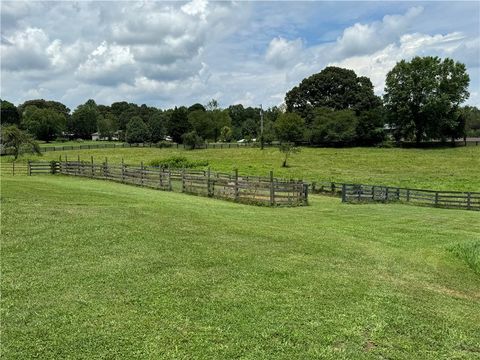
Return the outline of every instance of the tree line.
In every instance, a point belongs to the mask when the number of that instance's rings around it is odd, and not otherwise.
[[[28,133],[36,139],[48,142],[57,139],[91,139],[92,134],[98,132],[101,138],[110,139],[116,138],[132,143],[149,142],[158,143],[169,137],[175,142],[187,144],[193,148],[206,141],[260,140],[267,143],[277,140],[283,143],[298,143],[327,146],[371,146],[379,144],[388,139],[396,141],[414,141],[419,144],[424,141],[453,139],[469,136],[480,136],[480,110],[473,106],[460,106],[468,97],[469,78],[464,65],[447,58],[443,60],[437,57],[415,57],[409,62],[402,60],[387,74],[384,97],[375,96],[370,78],[356,75],[353,70],[330,66],[307,78],[286,93],[284,105],[263,110],[259,107],[245,107],[239,103],[222,109],[215,99],[204,105],[197,103],[193,105],[164,109],[122,101],[106,105],[96,104],[95,100],[89,100],[72,111],[62,103],[40,99],[27,101],[17,106],[5,100],[1,101],[1,126],[14,125]],[[263,137],[260,130],[261,116],[263,120]]]

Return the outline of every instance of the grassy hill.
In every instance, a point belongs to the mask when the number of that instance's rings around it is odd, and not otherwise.
[[[459,211],[388,204],[345,205],[335,198],[314,196],[307,208],[262,208],[175,193],[168,193],[103,181],[57,176],[1,176],[2,238],[2,355],[6,358],[121,358],[372,359],[475,359],[480,355],[480,280],[479,272],[480,225],[477,212]],[[380,174],[387,184],[408,169],[425,163],[427,169],[410,172],[415,184],[440,185],[443,178],[434,171],[440,165],[459,175],[444,185],[465,184],[466,188],[479,183],[473,175],[478,169],[462,169],[471,163],[476,150],[458,149],[428,151],[420,162],[413,153],[394,150],[402,171],[392,164],[380,173],[381,163],[370,173],[358,164],[387,161],[388,150],[360,150],[363,161],[354,166],[346,166],[344,160],[356,158],[339,150],[307,150],[292,161],[293,166],[285,172],[298,170],[306,175],[309,161],[316,163],[309,174],[369,180]],[[211,159],[211,166],[217,168],[240,165],[243,172],[261,171],[280,162],[278,155],[268,150],[263,156],[252,150],[231,151],[229,161],[220,151],[184,153],[189,157]],[[129,150],[109,156],[137,161],[173,155],[174,151]],[[325,165],[336,160],[339,165],[338,173]],[[241,156],[250,156],[252,168]],[[434,161],[433,155],[445,154]]]
[[[227,149],[213,149],[189,151],[173,149],[139,148],[116,149],[78,150],[46,153],[40,158],[46,160],[64,158],[76,159],[79,154],[82,160],[89,161],[92,155],[98,163],[108,157],[109,162],[121,162],[122,158],[128,163],[138,164],[142,161],[146,164],[153,160],[167,158],[173,156],[184,156],[192,160],[207,160],[212,169],[226,172],[238,167],[240,173],[251,175],[267,175],[270,170],[274,170],[275,176],[282,177],[301,178],[314,181],[356,182],[369,184],[399,186],[414,188],[423,188],[441,190],[480,191],[480,147],[471,146],[467,147],[436,149],[413,149],[347,148],[343,149],[323,148],[303,148],[300,153],[292,156],[289,168],[281,168],[282,156],[276,148],[269,148],[262,151],[255,148]],[[27,156],[21,159],[37,159],[38,157]],[[3,157],[2,161],[11,161],[10,157]]]

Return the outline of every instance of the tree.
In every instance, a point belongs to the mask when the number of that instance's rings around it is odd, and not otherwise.
[[[385,116],[383,107],[379,107],[362,113],[357,117],[358,121],[356,131],[357,144],[361,145],[370,146],[378,144],[385,140]]]
[[[183,135],[183,142],[185,146],[192,150],[199,146],[200,145],[204,142],[202,138],[197,134],[195,130],[192,131],[187,133]]]
[[[477,107],[473,106],[465,106],[460,109],[460,112],[463,117],[465,121],[465,125],[466,135],[474,137],[480,137],[480,111]]]
[[[24,112],[28,106],[34,106],[40,109],[51,109],[63,115],[67,120],[70,115],[70,109],[62,103],[55,101],[47,101],[43,99],[37,99],[33,100],[29,100],[18,106],[19,115],[23,116]]]
[[[314,111],[315,115],[310,134],[310,141],[312,144],[333,145],[346,145],[354,143],[357,135],[356,132],[358,120],[353,110],[343,110],[335,111],[328,108],[319,108]]]
[[[104,116],[100,116],[98,119],[97,124],[99,134],[101,138],[106,138],[110,141],[112,138],[114,134],[115,130],[115,123],[116,123],[114,115],[110,113],[108,113]]]
[[[305,131],[305,125],[304,121],[298,114],[294,113],[282,113],[278,118],[275,124],[275,129],[278,139],[283,143],[297,143],[303,140]]]
[[[186,133],[191,130],[191,126],[188,119],[188,112],[187,108],[183,107],[179,108],[175,107],[171,114],[170,118],[167,124],[167,129],[168,135],[170,135],[175,142],[180,143],[182,142],[182,136]]]
[[[216,142],[220,135],[222,128],[226,126],[229,127],[231,124],[230,118],[226,110],[218,110],[210,110],[206,111],[198,110],[191,112],[188,116],[189,122],[191,126],[196,132],[199,136],[205,139],[211,139]]]
[[[5,125],[8,124],[12,124],[19,125],[20,123],[20,113],[19,113],[17,108],[14,104],[9,102],[5,100],[1,100],[1,104],[0,115],[1,123]]]
[[[467,99],[469,95],[467,90],[469,83],[469,77],[466,71],[465,65],[447,58],[442,61],[439,57],[415,57],[409,62],[403,60],[397,63],[393,69],[387,74],[384,100],[389,116],[388,121],[395,130],[395,138],[409,140],[415,138],[417,143],[427,139],[451,136],[458,132],[458,127],[461,120],[458,116],[457,112],[459,105]]]
[[[57,112],[50,108],[37,108],[36,106],[30,105],[25,110],[23,115],[22,126],[32,135],[37,139],[49,142],[49,141],[53,140],[65,130],[66,126],[66,120],[63,114]]]
[[[84,104],[78,106],[73,113],[71,117],[71,121],[69,125],[70,130],[76,135],[74,136],[84,139],[91,139],[91,134],[97,131],[97,123],[100,117],[100,113],[95,102],[93,100],[89,100]]]
[[[149,140],[149,131],[148,127],[144,122],[140,116],[134,116],[128,123],[126,129],[126,138],[125,138],[128,143],[143,143]]]
[[[232,138],[233,133],[231,128],[227,126],[224,126],[221,130],[220,134],[220,138],[222,142],[230,142]]]
[[[311,120],[311,112],[314,108],[321,107],[325,107],[338,110],[350,109],[359,112],[371,109],[380,105],[381,99],[374,95],[372,82],[366,77],[357,77],[354,71],[337,67],[329,66],[320,72],[302,80],[302,82],[287,93],[285,99],[287,111],[300,113],[307,121]]]
[[[150,138],[152,142],[156,143],[163,140],[166,134],[166,127],[168,120],[168,115],[162,112],[156,112],[149,120],[148,125],[150,129],[150,134],[151,138]]]
[[[188,108],[188,111],[189,113],[195,111],[199,110],[202,111],[206,111],[205,107],[201,104],[200,103],[196,103],[194,104]]]
[[[35,153],[41,155],[40,147],[37,142],[32,139],[30,135],[21,130],[15,125],[8,126],[2,126],[1,131],[1,144],[4,149],[11,152],[14,157],[14,160],[17,160],[18,156],[23,153],[28,152]]]
[[[296,153],[297,153],[301,150],[292,143],[281,143],[278,150],[284,154],[284,159],[282,165],[282,167],[288,167],[288,166],[287,162],[290,155]]]

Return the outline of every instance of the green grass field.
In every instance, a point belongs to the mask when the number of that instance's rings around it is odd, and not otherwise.
[[[205,359],[478,359],[480,355],[480,274],[479,268],[480,224],[478,212],[460,211],[389,204],[345,205],[336,198],[313,196],[309,208],[270,208],[242,205],[218,200],[152,190],[104,181],[47,175],[43,176],[1,176],[2,279],[1,283],[2,357],[6,359],[126,358]],[[369,179],[367,170],[347,171],[350,167],[341,165],[338,174],[319,165],[335,160],[334,149],[315,152],[304,151],[287,171],[305,171],[309,159],[318,159],[315,175],[329,174]],[[240,154],[258,154],[244,150],[231,153],[231,160],[214,157],[221,152],[189,152],[189,157],[212,158],[212,167],[242,165],[242,172],[261,171],[280,160],[269,151],[264,154],[270,163],[249,168],[246,160],[240,161]],[[472,164],[475,152],[459,149],[446,154],[434,163],[457,170],[450,160],[457,155],[464,166]],[[426,151],[423,161],[430,166],[413,181],[420,184],[434,184],[441,179],[427,160],[434,154]],[[158,153],[135,149],[115,156],[131,156],[131,161],[172,155],[172,151]],[[404,168],[421,166],[414,153],[396,151]],[[467,178],[466,187],[478,184],[471,173],[479,169],[463,170],[451,184],[460,184]],[[385,170],[383,179],[387,182],[402,172],[391,165]],[[362,151],[362,157],[370,160],[374,150]]]
[[[439,149],[410,149],[350,148],[344,149],[322,148],[305,148],[298,154],[292,156],[289,168],[281,168],[282,156],[276,148],[268,148],[262,151],[256,148],[195,150],[144,148],[110,149],[82,150],[55,152],[46,152],[42,157],[26,156],[19,160],[36,159],[51,160],[66,156],[70,159],[77,159],[78,154],[84,161],[89,161],[93,155],[95,161],[102,162],[107,156],[109,163],[121,162],[122,158],[128,163],[133,164],[147,163],[156,159],[163,159],[173,156],[184,156],[193,160],[208,160],[210,166],[213,170],[228,172],[237,167],[240,173],[247,175],[268,175],[270,170],[274,170],[274,174],[279,177],[300,178],[312,181],[356,182],[368,184],[422,188],[437,190],[480,191],[480,146]],[[11,161],[12,157],[2,157],[2,161]]]

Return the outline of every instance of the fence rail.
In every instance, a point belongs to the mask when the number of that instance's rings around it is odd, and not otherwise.
[[[98,144],[72,145],[52,146],[40,146],[40,151],[43,152],[69,151],[74,150],[82,150],[99,149],[114,148],[112,149],[121,148],[170,148],[183,149],[187,148],[185,144],[171,143],[137,143],[133,144],[125,143],[100,143]],[[256,142],[250,143],[207,143],[195,146],[196,149],[223,149],[253,147],[260,147],[260,143]],[[0,155],[11,155],[12,151],[9,149],[4,149],[0,147]],[[265,147],[278,146],[278,144],[264,144]]]
[[[27,164],[20,162],[21,163],[11,162],[1,162],[0,165],[0,173],[3,175],[27,175],[28,173],[28,168]]]
[[[342,184],[341,192],[342,198],[342,202],[352,203],[353,202],[404,202],[419,205],[426,205],[438,207],[463,209],[470,210],[480,210],[480,192],[436,191],[432,190],[401,188],[359,184]]]
[[[121,164],[100,163],[77,161],[54,161],[50,162],[28,162],[28,175],[43,174],[53,174],[58,173],[67,175],[109,180],[167,191],[173,191],[177,190],[185,193],[230,200],[242,203],[273,206],[297,206],[308,205],[308,184],[298,180],[287,180],[274,178],[271,171],[269,177],[259,177],[239,176],[238,170],[231,174],[227,173],[212,172],[211,170],[172,170],[142,165],[136,166]]]

